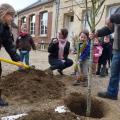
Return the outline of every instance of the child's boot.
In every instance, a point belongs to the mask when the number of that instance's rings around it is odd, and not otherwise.
[[[101,65],[98,64],[96,75],[100,75]]]
[[[88,85],[88,77],[86,76],[84,76],[84,78],[82,82],[81,81],[81,85],[84,87],[87,87]]]
[[[105,77],[106,75],[106,66],[103,65],[103,67],[101,69],[100,75],[101,77]]]
[[[73,83],[73,87],[74,86],[80,85],[83,80],[84,82],[84,78],[83,75],[80,75],[76,77],[76,81]]]

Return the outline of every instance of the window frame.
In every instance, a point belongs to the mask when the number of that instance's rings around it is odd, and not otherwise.
[[[43,36],[44,37],[44,36],[47,36],[48,33],[48,11],[45,11],[40,13],[40,33],[39,32],[40,36]],[[45,14],[46,14],[46,15]],[[44,16],[45,15],[45,16]],[[45,18],[46,17],[46,18]]]
[[[83,13],[83,17],[82,28],[84,29],[88,29],[86,30],[90,31],[90,27],[87,21],[86,11],[84,9]],[[90,11],[88,11],[88,18],[90,18]]]
[[[112,15],[116,10],[118,7],[120,7],[120,5],[112,5],[112,6],[108,7],[107,17],[110,17],[110,15]],[[114,9],[114,10],[113,9]],[[112,10],[113,10],[113,11]]]
[[[26,16],[25,16],[21,18],[21,24],[26,23],[26,18],[27,20]]]
[[[35,21],[36,17],[35,19],[35,14],[31,14],[33,15],[30,15],[29,21],[30,19],[29,23],[30,27],[29,28],[31,29],[29,30],[31,35],[34,36],[35,34]]]

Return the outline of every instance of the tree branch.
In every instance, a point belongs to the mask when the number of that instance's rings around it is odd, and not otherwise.
[[[89,19],[88,12],[88,2],[89,1],[85,0],[86,12],[87,21],[90,28],[91,30],[92,26],[91,23]]]
[[[105,4],[101,14],[99,19],[96,23],[95,26],[97,26],[101,19],[105,9]]]
[[[75,12],[74,10],[75,17],[76,16],[77,17],[79,21],[83,21]]]
[[[100,5],[99,3],[98,6],[96,8],[95,15],[97,15],[100,10],[102,5],[103,5],[106,0],[102,0],[104,1],[101,1]]]

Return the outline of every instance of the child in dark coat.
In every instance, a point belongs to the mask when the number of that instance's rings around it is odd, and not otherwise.
[[[16,41],[16,48],[19,49],[20,53],[20,58],[21,62],[23,62],[25,58],[25,62],[28,66],[29,64],[29,54],[32,47],[34,51],[35,49],[36,51],[36,48],[33,40],[30,34],[28,34],[27,29],[26,23],[25,25],[24,23],[21,27],[21,32],[20,32],[18,37]]]
[[[112,45],[110,41],[110,36],[108,36],[110,35],[106,36],[105,35],[104,40],[102,44],[103,49],[102,54],[99,59],[98,64],[97,72],[96,73],[97,75],[106,76],[108,74],[108,70],[107,65],[108,61],[111,59],[112,51]]]

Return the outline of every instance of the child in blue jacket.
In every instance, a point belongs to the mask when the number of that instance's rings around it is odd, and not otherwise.
[[[90,47],[89,32],[85,30],[81,32],[79,36],[80,40],[79,45],[79,53],[78,51],[79,57],[79,73],[78,71],[79,76],[78,74],[79,78],[78,76],[77,79],[73,85],[78,85],[82,84],[83,86],[87,86],[88,76],[87,78],[88,74],[88,66],[89,68],[88,61],[89,63],[88,59],[89,61],[90,51]]]

